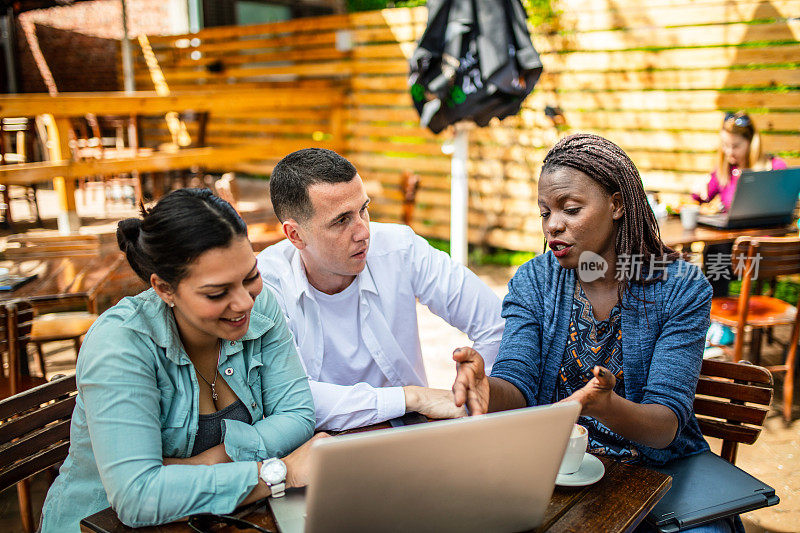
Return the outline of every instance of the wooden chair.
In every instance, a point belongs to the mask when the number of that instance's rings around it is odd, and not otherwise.
[[[791,420],[796,356],[800,331],[800,315],[797,307],[770,296],[750,295],[755,281],[800,273],[800,237],[740,237],[734,243],[732,258],[734,273],[741,276],[742,284],[739,297],[721,297],[712,299],[711,319],[735,329],[736,335],[732,356],[735,362],[743,358],[746,327],[752,330],[751,353],[755,362],[760,364],[760,350],[763,330],[778,325],[792,325],[789,342],[786,347],[786,357],[783,364],[765,367],[770,371],[785,374],[783,393],[783,416],[787,422]]]
[[[34,317],[34,311],[30,303],[23,301],[11,301],[0,305],[0,345],[8,358],[7,366],[9,374],[0,376],[0,398],[5,398],[47,382],[44,378],[30,375],[21,371],[20,362],[24,359],[27,366],[27,345],[30,341],[30,334],[32,329]]]
[[[17,164],[40,160],[38,155],[34,154],[37,143],[35,121],[25,117],[10,118],[0,118],[0,164]],[[3,199],[3,213],[5,225],[10,228],[14,223],[11,213],[11,199],[22,199],[28,202],[30,214],[35,214],[35,218],[38,225],[42,224],[37,197],[37,183],[27,185],[13,185],[17,191],[21,190],[21,194],[16,196],[12,195],[11,185],[0,185],[0,189]]]
[[[238,203],[241,197],[240,188],[234,173],[230,172],[222,175],[219,179],[214,182],[214,188],[217,195],[218,196],[232,205],[238,212],[239,208]]]
[[[402,208],[402,223],[408,226],[412,224],[416,203],[416,198],[421,182],[419,175],[409,170],[405,170],[401,177],[400,189],[403,195]]]
[[[744,362],[736,363],[723,361],[703,360],[700,378],[697,387],[694,408],[702,433],[706,436],[723,439],[721,456],[731,463],[735,463],[739,443],[754,444],[761,432],[763,423],[769,410],[773,394],[773,379],[771,373],[765,368]]]
[[[136,156],[139,152],[138,120],[136,115],[98,115],[90,113],[80,117],[76,117],[71,120],[73,133],[76,138],[75,159],[80,161],[91,160],[116,159]],[[101,193],[104,214],[108,203],[130,203],[135,207],[141,198],[141,190],[139,178],[137,174],[124,172],[107,175],[89,176],[79,178],[79,186],[83,193],[85,203],[90,193]]]
[[[68,453],[70,421],[76,400],[76,379],[72,376],[58,378],[53,381],[0,401],[0,491],[17,484],[21,517],[24,530],[32,533],[35,529],[27,479],[37,473],[59,464],[66,458]]]
[[[46,369],[44,353],[42,347],[44,343],[66,340],[72,341],[76,357],[79,353],[83,337],[99,316],[88,312],[59,312],[41,315],[33,319],[29,340],[35,345],[37,358],[42,375],[46,377]]]

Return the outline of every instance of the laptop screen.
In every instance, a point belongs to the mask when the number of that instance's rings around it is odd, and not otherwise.
[[[747,170],[743,171],[739,179],[729,213],[729,220],[754,219],[769,217],[790,218],[796,205],[800,191],[800,168],[766,171],[755,171]]]

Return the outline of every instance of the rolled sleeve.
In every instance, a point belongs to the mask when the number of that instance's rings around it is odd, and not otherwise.
[[[404,415],[406,411],[406,405],[405,394],[402,387],[385,387],[376,389],[377,394],[378,410],[378,417],[383,420],[388,420],[399,417]]]
[[[239,421],[226,419],[222,421],[223,441],[226,453],[232,461],[257,461],[266,458],[268,453],[263,439],[256,428],[252,425]]]
[[[405,399],[403,394],[402,405],[402,412],[397,414],[400,410],[399,403],[395,403],[398,397],[396,392],[383,393],[386,390],[399,389],[402,395],[402,387],[374,387],[366,383],[358,383],[354,385],[339,385],[314,381],[310,381],[316,407],[317,429],[333,431],[339,431],[376,424],[401,415],[405,413]],[[384,406],[382,411],[382,401]]]
[[[647,381],[643,390],[642,403],[664,405],[674,412],[678,422],[677,437],[693,415],[693,406],[697,382],[699,378],[706,332],[710,324],[710,314],[712,291],[708,281],[700,275],[687,277],[687,281],[676,288],[682,294],[682,298],[671,298],[672,304],[660,336],[657,340],[651,362]]]
[[[509,283],[509,291],[503,302],[502,316],[506,321],[498,356],[490,375],[504,380],[514,385],[524,396],[528,406],[536,405],[541,373],[541,339],[542,329],[531,303],[525,294],[526,282],[517,280],[515,276]]]

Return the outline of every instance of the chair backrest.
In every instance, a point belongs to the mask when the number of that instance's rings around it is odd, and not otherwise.
[[[743,283],[757,279],[769,279],[779,276],[796,274],[800,273],[800,237],[755,237],[743,236],[736,239],[733,246],[731,257],[734,274],[741,277]]]
[[[34,316],[34,310],[30,302],[23,300],[14,300],[0,304],[0,349],[8,355],[9,390],[12,395],[19,390],[19,380],[20,376],[19,357],[27,357],[26,346],[30,339]]]
[[[708,360],[703,360],[700,377],[697,387],[694,408],[703,435],[722,439],[723,443],[721,456],[730,462],[735,463],[738,443],[753,444],[760,434],[773,396],[773,379],[771,373],[765,368],[745,363],[737,363]]]
[[[30,161],[32,156],[31,152],[33,147],[35,134],[33,120],[26,117],[6,117],[0,119],[0,157],[0,164],[13,164],[24,163]]]
[[[7,488],[37,473],[63,461],[68,454],[70,421],[75,404],[77,391],[75,375],[60,378],[0,401],[0,490]]]

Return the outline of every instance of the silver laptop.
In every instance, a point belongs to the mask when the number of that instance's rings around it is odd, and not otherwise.
[[[728,212],[715,215],[703,215],[698,217],[698,223],[722,229],[729,229],[787,225],[792,222],[792,217],[800,192],[800,168],[782,169],[783,170],[760,171],[744,170],[740,177]]]
[[[529,530],[540,525],[552,494],[558,469],[571,431],[580,411],[579,403],[567,402],[454,420],[346,435],[317,441],[313,446],[308,490],[289,490],[284,498],[269,499],[280,533],[354,532],[383,531],[477,532]]]

